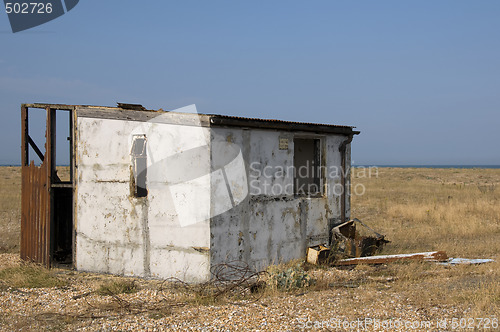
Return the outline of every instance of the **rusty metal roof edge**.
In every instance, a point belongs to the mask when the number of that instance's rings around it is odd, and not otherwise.
[[[272,119],[251,118],[212,114],[206,114],[211,117],[211,124],[218,126],[236,126],[258,128],[294,130],[314,131],[356,135],[360,134],[360,131],[352,130],[357,127],[351,126],[315,123],[300,122]]]

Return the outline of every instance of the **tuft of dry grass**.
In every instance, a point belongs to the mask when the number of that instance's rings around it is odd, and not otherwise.
[[[108,295],[129,294],[138,292],[138,287],[134,280],[114,280],[112,281],[108,281],[100,285],[96,292],[100,295]]]
[[[64,281],[56,277],[53,272],[35,264],[21,264],[20,266],[10,267],[0,270],[0,279],[6,286],[16,288],[43,288],[60,287],[66,285]]]

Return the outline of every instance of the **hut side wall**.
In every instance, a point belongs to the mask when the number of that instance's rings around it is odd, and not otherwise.
[[[210,165],[209,148],[207,144],[208,128],[197,126],[95,118],[79,116],[77,120],[76,145],[76,241],[75,266],[79,270],[145,277],[176,277],[188,281],[205,281],[209,276],[209,255],[210,239],[209,222],[203,219],[210,209]],[[146,135],[147,173],[147,197],[134,197],[131,149],[135,135]],[[184,178],[178,173],[191,169],[197,170],[197,174],[190,174],[191,178]]]
[[[301,133],[297,132],[268,130],[213,127],[211,133],[211,154],[212,174],[224,167],[228,177],[212,176],[212,216],[210,229],[211,245],[211,265],[234,260],[245,261],[255,268],[260,269],[274,263],[284,262],[304,257],[307,247],[322,243],[328,243],[330,223],[340,217],[340,180],[341,155],[338,147],[347,137],[342,135]],[[307,197],[294,195],[294,138],[318,139],[320,143],[319,151],[323,169],[322,180],[324,185],[324,194],[319,197]],[[239,150],[244,161],[244,166],[239,172],[245,174],[248,193],[243,199],[238,182],[231,179],[241,177],[233,166],[223,166],[230,161],[238,159]],[[220,207],[228,205],[228,192],[233,194],[231,203],[233,208],[227,210]]]

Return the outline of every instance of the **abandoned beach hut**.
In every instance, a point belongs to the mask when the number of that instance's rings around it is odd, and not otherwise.
[[[145,110],[141,105],[120,104],[116,107],[104,107],[50,104],[22,104],[22,219],[21,258],[47,265],[68,264],[78,270],[157,278],[177,277],[190,283],[210,279],[210,268],[219,263],[240,260],[257,269],[276,263],[304,257],[309,246],[328,244],[332,228],[350,217],[349,169],[351,139],[359,132],[348,126],[305,123],[204,114]],[[56,165],[56,146],[61,135],[68,136],[69,162],[69,175],[64,179]],[[30,117],[36,112],[42,112],[46,121],[46,145],[36,144],[30,135]],[[69,122],[69,132],[59,133],[60,118]]]

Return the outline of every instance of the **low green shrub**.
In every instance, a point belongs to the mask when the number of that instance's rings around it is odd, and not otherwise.
[[[313,285],[313,280],[303,268],[301,262],[290,267],[271,266],[268,270],[269,274],[268,284],[272,287],[279,290],[285,291],[307,287]]]

